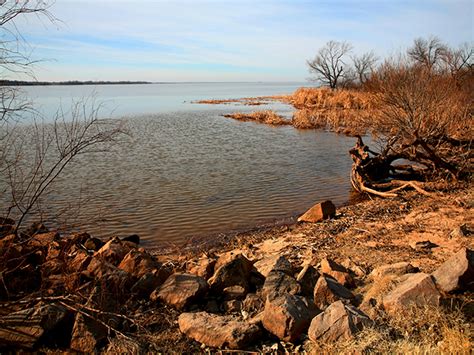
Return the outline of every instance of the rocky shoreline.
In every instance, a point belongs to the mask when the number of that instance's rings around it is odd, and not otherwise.
[[[473,308],[474,253],[472,208],[474,195],[469,185],[451,192],[440,193],[434,198],[408,192],[395,199],[367,201],[335,210],[329,205],[316,205],[304,220],[318,223],[306,222],[243,234],[213,245],[180,250],[165,254],[152,253],[141,247],[139,237],[113,238],[105,242],[84,233],[62,236],[38,223],[20,235],[12,234],[14,221],[2,219],[0,228],[1,278],[0,287],[0,350],[51,350],[87,352],[198,352],[230,349],[263,353],[296,352],[410,351],[416,349],[443,352],[468,353],[471,348]]]

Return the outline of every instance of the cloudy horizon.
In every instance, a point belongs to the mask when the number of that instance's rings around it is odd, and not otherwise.
[[[52,23],[43,18],[24,16],[16,22],[18,29],[32,48],[32,58],[42,60],[35,68],[36,79],[40,81],[91,80],[138,80],[158,82],[203,81],[305,81],[309,76],[305,61],[315,56],[317,50],[329,40],[348,41],[353,45],[355,54],[371,50],[381,57],[393,55],[408,48],[416,37],[437,36],[453,47],[473,40],[473,2],[463,0],[395,1],[262,1],[255,3],[248,1],[114,1],[104,0],[94,1],[57,1],[49,10],[59,21]]]

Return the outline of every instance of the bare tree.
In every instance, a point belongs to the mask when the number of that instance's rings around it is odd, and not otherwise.
[[[413,46],[409,48],[407,52],[410,58],[416,63],[420,65],[424,66],[430,70],[434,69],[441,61],[445,55],[447,51],[447,47],[437,36],[431,36],[427,39],[423,38],[418,38],[414,40]]]
[[[351,52],[352,46],[346,42],[328,41],[326,45],[319,50],[316,56],[313,60],[308,60],[307,62],[310,72],[315,74],[315,78],[324,85],[328,85],[332,89],[336,89],[342,80],[348,76],[349,72],[348,66],[346,62],[346,57]]]
[[[472,43],[466,43],[461,44],[458,48],[448,48],[442,58],[446,70],[453,76],[463,75],[473,69],[474,65],[474,47]]]
[[[2,182],[0,193],[1,201],[7,204],[5,214],[19,218],[16,227],[17,232],[27,216],[37,208],[42,197],[47,194],[53,183],[64,170],[77,156],[93,151],[104,151],[108,144],[115,141],[124,131],[118,121],[99,119],[101,105],[96,105],[94,100],[84,100],[74,103],[69,113],[61,108],[53,119],[44,119],[38,116],[26,115],[27,111],[34,111],[31,104],[23,98],[22,94],[16,87],[0,86],[0,182]],[[10,75],[22,74],[34,78],[33,65],[36,61],[32,60],[27,44],[16,26],[15,21],[18,17],[32,14],[51,21],[56,19],[48,12],[49,4],[42,0],[32,1],[28,0],[0,1],[0,79],[4,80]]]
[[[378,58],[372,50],[363,54],[359,56],[353,56],[352,58],[355,72],[358,80],[360,84],[364,84],[366,82],[374,68],[378,60]]]

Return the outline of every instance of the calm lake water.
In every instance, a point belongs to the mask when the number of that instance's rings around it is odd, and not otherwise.
[[[130,131],[130,136],[107,152],[82,156],[71,165],[57,181],[46,202],[45,218],[65,220],[80,229],[100,237],[119,235],[139,234],[146,245],[156,247],[183,243],[195,238],[248,229],[260,225],[284,221],[304,211],[316,202],[327,199],[341,205],[349,199],[350,186],[349,175],[351,162],[348,152],[355,139],[330,133],[295,129],[291,127],[273,127],[255,123],[241,122],[222,117],[223,113],[271,108],[290,117],[293,108],[282,104],[252,107],[239,105],[193,105],[192,100],[232,98],[290,93],[305,83],[197,83],[193,84],[167,84],[100,86],[63,86],[29,87],[26,91],[46,117],[51,116],[61,102],[64,107],[74,98],[87,97],[94,91],[98,101],[107,103],[104,115],[123,120]]]

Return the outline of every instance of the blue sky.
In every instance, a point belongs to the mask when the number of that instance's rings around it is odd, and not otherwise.
[[[90,1],[56,0],[49,11],[61,21],[51,24],[47,20],[31,17],[18,19],[17,25],[32,49],[33,58],[44,60],[34,68],[37,80],[138,80],[161,81],[305,81],[309,76],[305,62],[314,56],[317,50],[329,40],[349,41],[354,47],[354,53],[360,53],[372,49],[381,57],[393,55],[409,46],[415,37],[436,35],[452,46],[473,41],[473,0],[370,0],[278,1],[262,0],[218,1],[184,0],[180,1],[122,0],[102,0]]]

